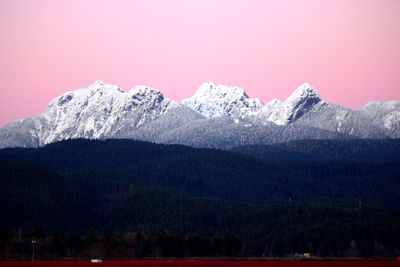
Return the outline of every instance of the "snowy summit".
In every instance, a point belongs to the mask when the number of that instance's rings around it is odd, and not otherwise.
[[[190,98],[182,100],[181,103],[191,108],[208,118],[227,116],[236,117],[247,117],[256,112],[264,105],[259,98],[249,98],[243,88],[235,87],[230,87],[223,85],[216,86],[213,82],[209,82],[201,85],[196,92],[195,95]]]

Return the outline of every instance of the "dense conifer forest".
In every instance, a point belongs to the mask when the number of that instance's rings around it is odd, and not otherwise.
[[[353,141],[351,151],[360,151],[369,161],[355,157],[305,158],[288,156],[271,160],[258,159],[241,153],[207,149],[197,149],[176,145],[162,145],[129,140],[111,140],[101,141],[77,139],[59,142],[35,149],[12,148],[0,150],[0,258],[28,258],[32,256],[32,238],[37,240],[38,257],[47,258],[82,257],[117,257],[121,258],[144,257],[287,256],[308,252],[318,256],[394,256],[400,253],[400,165],[396,145],[387,146],[394,157],[374,160],[379,140],[368,140],[370,150],[365,148],[366,144]],[[303,150],[303,154],[310,154],[319,145],[314,143],[311,150]],[[284,153],[281,146],[275,153]],[[285,150],[286,155],[290,155],[291,151]]]

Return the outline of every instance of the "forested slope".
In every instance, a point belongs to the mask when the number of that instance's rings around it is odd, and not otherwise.
[[[365,255],[380,255],[377,245],[389,254],[400,248],[397,237],[400,233],[400,164],[380,162],[375,163],[349,160],[311,161],[265,161],[237,153],[172,145],[160,145],[129,140],[92,141],[88,140],[70,140],[56,143],[37,149],[5,149],[0,151],[0,207],[3,215],[0,220],[0,231],[14,232],[21,228],[28,235],[35,224],[40,224],[49,235],[62,231],[83,234],[92,228],[101,232],[113,230],[124,233],[160,229],[176,232],[183,238],[196,233],[209,237],[230,234],[239,237],[243,246],[242,255],[286,255],[309,250],[318,255],[344,256],[357,244],[356,252]]]

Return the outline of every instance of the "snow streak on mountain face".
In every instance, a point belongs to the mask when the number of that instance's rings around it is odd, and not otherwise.
[[[276,98],[264,105],[258,98],[249,98],[242,88],[206,83],[200,86],[194,96],[179,103],[166,99],[159,90],[144,86],[136,86],[126,93],[117,86],[97,81],[88,87],[65,93],[51,101],[44,113],[33,118],[18,120],[8,124],[0,130],[0,147],[20,146],[25,147],[34,147],[60,140],[74,138],[93,138],[97,139],[118,138],[129,138],[168,144],[172,143],[203,147],[227,148],[242,145],[275,143],[298,139],[377,138],[400,138],[400,101],[370,102],[363,109],[353,110],[321,100],[317,90],[307,83],[300,86],[283,103]]]

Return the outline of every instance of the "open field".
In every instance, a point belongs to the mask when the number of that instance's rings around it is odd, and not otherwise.
[[[196,259],[194,260],[185,259],[181,260],[105,260],[101,263],[92,263],[88,260],[70,261],[38,261],[34,262],[28,261],[0,261],[0,267],[25,267],[32,266],[49,267],[56,266],[65,267],[69,266],[76,267],[96,266],[111,267],[192,267],[259,267],[263,266],[274,267],[287,267],[291,266],[298,267],[334,267],[338,266],[351,267],[400,267],[400,261],[388,260],[345,260],[341,261],[335,260],[264,260],[200,260]]]

